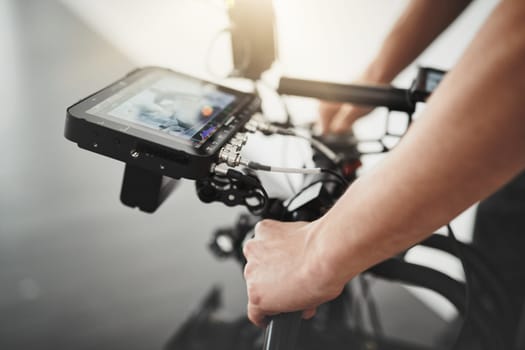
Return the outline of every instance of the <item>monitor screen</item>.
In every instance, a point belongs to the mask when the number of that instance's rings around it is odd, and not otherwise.
[[[137,80],[100,103],[87,110],[87,113],[105,118],[115,119],[128,122],[171,135],[197,146],[207,140],[217,129],[224,116],[222,112],[236,101],[235,95],[222,91],[215,85],[174,73],[154,72]]]

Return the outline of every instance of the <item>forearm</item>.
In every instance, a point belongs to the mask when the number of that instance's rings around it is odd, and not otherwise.
[[[384,41],[382,46],[375,58],[367,68],[363,74],[363,78],[369,81],[385,83],[389,83],[406,67],[419,56],[424,49],[460,14],[472,0],[447,0],[445,5],[443,1],[425,0],[412,0],[408,5],[404,12],[394,25],[391,31]]]
[[[396,254],[423,239],[473,203],[487,196],[503,185],[525,167],[525,117],[522,94],[525,89],[525,3],[518,1],[505,1],[498,6],[456,67],[451,71],[431,98],[423,114],[396,148],[380,165],[354,183],[336,205],[311,227],[328,271],[333,271],[332,279],[342,282],[378,262]]]

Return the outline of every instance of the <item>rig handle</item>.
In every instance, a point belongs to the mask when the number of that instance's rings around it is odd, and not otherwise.
[[[286,313],[273,316],[266,329],[264,340],[263,350],[294,350],[297,342],[301,322],[302,314],[301,310],[296,312]]]

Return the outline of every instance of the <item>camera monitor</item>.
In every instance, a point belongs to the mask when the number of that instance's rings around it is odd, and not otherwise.
[[[207,176],[211,165],[217,158],[218,152],[249,119],[259,108],[260,100],[252,94],[231,89],[162,68],[143,68],[135,71],[118,81],[68,108],[65,132],[66,138],[77,143],[79,147],[120,160],[129,164],[174,178],[183,178],[196,179]]]

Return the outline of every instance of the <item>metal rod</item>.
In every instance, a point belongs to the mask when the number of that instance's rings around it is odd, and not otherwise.
[[[412,99],[410,90],[396,88],[389,86],[375,86],[342,84],[297,79],[284,77],[280,81],[278,91],[279,94],[309,97],[338,102],[345,102],[371,106],[381,106],[386,107],[392,110],[410,113],[414,112],[414,103]]]

